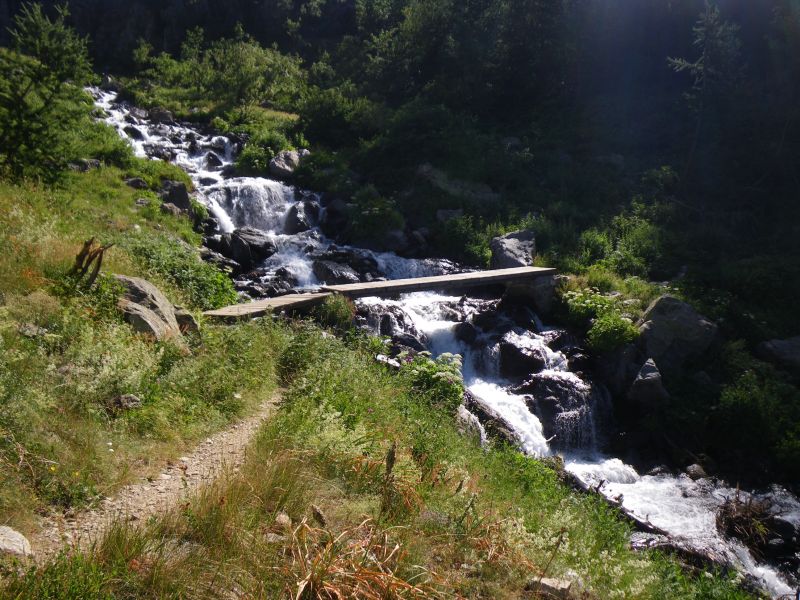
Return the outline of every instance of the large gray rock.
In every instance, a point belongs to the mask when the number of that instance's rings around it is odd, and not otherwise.
[[[758,345],[756,349],[756,354],[764,360],[771,362],[784,369],[791,372],[796,375],[800,376],[800,336],[782,340],[776,339],[764,342]]]
[[[628,399],[645,410],[661,407],[669,400],[669,395],[663,384],[662,376],[656,364],[652,359],[648,359],[641,368],[628,392]]]
[[[181,333],[173,305],[155,285],[141,278],[119,275],[114,276],[126,291],[118,301],[118,307],[122,312],[126,321],[130,323],[136,331],[152,336],[157,340],[162,340],[180,337]]]
[[[546,367],[546,357],[542,348],[530,343],[529,339],[518,335],[513,332],[508,332],[501,340],[499,344],[499,369],[502,376],[510,378],[524,378],[532,374],[537,373]]]
[[[666,295],[658,298],[649,307],[642,318],[639,327],[640,335],[638,343],[645,356],[654,360],[665,374],[675,374],[691,359],[701,358],[717,338],[718,328],[716,324],[700,314],[688,304],[672,296]]]
[[[237,262],[241,267],[243,271],[248,271],[276,252],[276,245],[267,233],[251,227],[244,227],[222,237],[220,250],[223,255]]]
[[[174,124],[175,120],[173,114],[167,109],[158,107],[149,110],[148,115],[151,121],[155,123],[164,124]]]
[[[275,177],[282,179],[290,178],[299,166],[301,161],[301,157],[299,152],[291,150],[287,150],[278,153],[269,163],[269,173]]]
[[[490,266],[494,269],[520,267],[531,265],[536,251],[534,231],[524,230],[509,233],[503,236],[497,237],[490,242],[491,256]]]
[[[361,280],[358,273],[349,265],[326,260],[315,260],[312,266],[313,273],[321,281],[329,285],[357,283]]]
[[[287,214],[285,225],[285,233],[292,235],[307,231],[316,225],[319,219],[320,209],[319,205],[313,201],[304,201],[292,205]]]
[[[191,206],[188,190],[185,184],[178,181],[168,180],[163,182],[161,190],[159,194],[162,199],[165,203],[170,203],[182,210],[189,210]]]
[[[7,526],[0,526],[0,555],[4,554],[8,554],[27,557],[33,554],[30,544],[26,537],[17,531]]]

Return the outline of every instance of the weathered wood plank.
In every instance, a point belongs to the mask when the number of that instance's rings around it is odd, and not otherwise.
[[[219,309],[207,311],[203,314],[210,317],[229,318],[246,317],[251,318],[262,316],[270,312],[291,308],[300,308],[318,303],[332,294],[325,292],[302,294],[292,294],[224,307]]]
[[[323,290],[342,294],[351,298],[388,295],[408,292],[451,288],[461,288],[520,281],[555,274],[556,268],[529,267],[510,268],[407,279],[337,285],[323,286]]]
[[[218,318],[252,318],[264,315],[273,311],[306,307],[320,302],[333,293],[341,294],[351,298],[392,295],[409,292],[453,288],[463,288],[504,283],[514,283],[554,274],[556,270],[552,268],[528,267],[518,267],[447,275],[352,284],[322,286],[322,291],[303,294],[291,294],[273,298],[269,298],[243,304],[239,304],[204,312],[206,316]]]

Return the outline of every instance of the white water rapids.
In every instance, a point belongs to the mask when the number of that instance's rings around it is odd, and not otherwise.
[[[606,411],[602,395],[591,394],[591,385],[567,369],[567,357],[547,347],[545,336],[516,327],[509,334],[517,344],[535,348],[546,359],[542,377],[571,389],[587,401],[575,409],[559,414],[559,433],[578,445],[562,451],[567,469],[585,482],[598,487],[609,498],[618,498],[631,514],[658,527],[692,548],[709,549],[754,578],[774,596],[795,593],[777,570],[756,560],[741,543],[724,538],[717,532],[715,517],[718,507],[736,491],[704,479],[693,481],[686,475],[641,475],[620,460],[597,453],[600,413]],[[151,124],[143,114],[115,102],[115,94],[92,90],[98,106],[105,111],[105,121],[129,140],[138,156],[167,156],[190,175],[201,200],[217,220],[222,233],[247,225],[268,232],[279,250],[262,265],[270,272],[286,266],[294,275],[299,289],[310,289],[321,284],[313,271],[310,253],[323,251],[332,244],[317,227],[295,235],[286,233],[286,219],[291,207],[311,195],[270,179],[247,177],[225,178],[222,173],[234,162],[235,146],[228,137],[211,135],[184,125]],[[414,293],[397,300],[361,299],[362,307],[387,308],[403,312],[435,356],[446,352],[463,355],[463,377],[468,390],[511,425],[524,452],[541,457],[555,452],[540,419],[529,409],[525,396],[509,392],[510,383],[500,375],[497,340],[483,332],[476,345],[457,340],[454,330],[457,321],[449,307],[459,304],[460,298],[430,293]],[[405,259],[392,254],[358,250],[376,262],[381,273],[389,279],[437,274],[447,261]],[[776,489],[774,495],[782,505],[784,518],[800,524],[800,502],[786,491]]]

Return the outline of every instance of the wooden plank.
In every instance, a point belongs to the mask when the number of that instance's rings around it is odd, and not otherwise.
[[[325,286],[320,289],[324,291],[301,294],[292,294],[235,305],[204,312],[206,316],[220,318],[254,318],[274,311],[287,310],[309,306],[320,302],[333,293],[337,293],[352,298],[393,295],[408,292],[452,288],[463,288],[502,283],[518,282],[554,274],[557,269],[534,267],[519,267],[513,268],[407,279]]]
[[[511,268],[417,278],[362,283],[322,286],[323,290],[342,294],[351,298],[390,295],[408,292],[439,289],[451,287],[457,288],[472,287],[525,280],[555,274],[556,269],[552,268],[528,267]]]
[[[272,298],[268,298],[246,303],[229,306],[214,310],[206,311],[205,315],[210,317],[225,318],[237,318],[241,317],[252,318],[265,315],[270,312],[303,307],[318,303],[332,294],[324,292],[317,292],[304,294],[289,294]]]

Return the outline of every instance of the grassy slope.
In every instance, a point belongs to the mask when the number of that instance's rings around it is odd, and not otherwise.
[[[246,466],[163,517],[141,526],[119,524],[88,554],[68,555],[7,585],[7,598],[217,597],[234,588],[242,597],[331,597],[335,590],[347,597],[454,597],[515,598],[530,596],[525,584],[540,575],[566,576],[588,592],[603,598],[743,598],[731,585],[718,578],[686,579],[673,563],[658,556],[633,554],[627,547],[627,528],[597,499],[570,494],[546,465],[505,448],[482,451],[475,439],[459,434],[451,417],[429,403],[429,396],[414,387],[410,373],[397,375],[374,363],[367,349],[349,346],[304,324],[285,330],[292,339],[279,364],[279,375],[288,388],[282,408],[261,434]],[[291,526],[275,520],[281,511],[292,519]]]
[[[254,326],[227,328],[204,324],[202,334],[189,339],[185,347],[167,342],[153,345],[122,322],[114,307],[117,292],[107,279],[91,292],[71,287],[66,272],[84,240],[96,235],[102,243],[117,243],[107,254],[103,271],[145,276],[160,286],[173,301],[197,310],[205,303],[201,291],[219,291],[215,273],[177,240],[197,242],[188,220],[161,214],[154,193],[133,190],[122,182],[125,175],[145,176],[155,187],[161,176],[186,177],[175,168],[157,163],[133,161],[127,170],[106,167],[84,174],[70,173],[60,189],[0,184],[0,459],[0,521],[29,533],[35,526],[35,513],[53,508],[70,509],[93,502],[126,481],[133,471],[147,470],[150,465],[238,417],[269,394],[275,382],[268,376],[274,356],[283,343],[282,333]],[[106,407],[116,395],[133,392],[145,403],[141,410],[119,415]],[[26,337],[19,329],[28,323],[47,330],[42,336]],[[154,200],[149,208],[136,207],[139,196]]]

